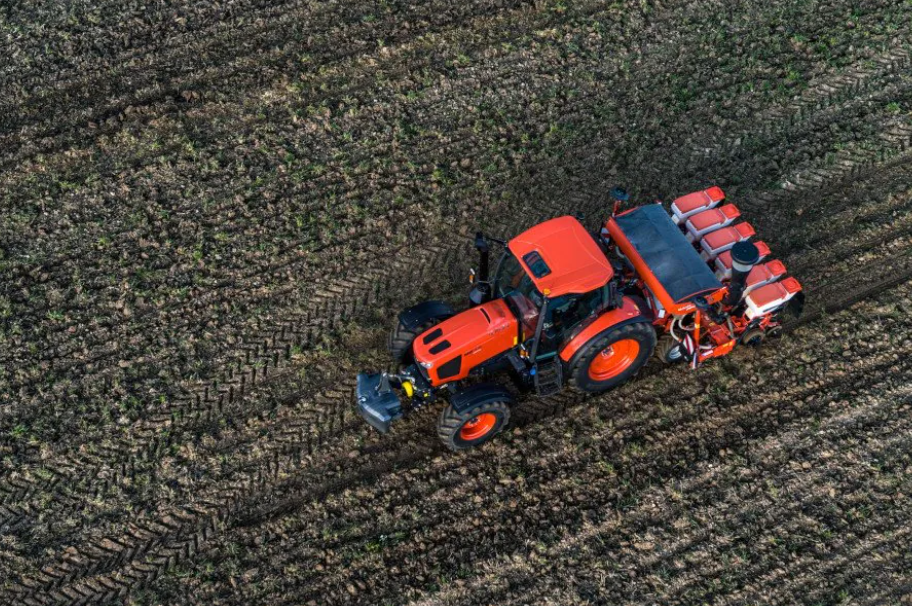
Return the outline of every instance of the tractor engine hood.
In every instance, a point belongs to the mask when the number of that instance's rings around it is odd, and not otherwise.
[[[413,351],[416,362],[426,369],[430,382],[434,386],[464,378],[473,367],[515,346],[518,341],[518,321],[503,300],[497,299],[464,311],[446,320],[417,336],[413,344]]]

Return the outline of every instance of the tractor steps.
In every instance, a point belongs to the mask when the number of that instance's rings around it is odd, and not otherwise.
[[[554,394],[562,390],[563,384],[563,378],[562,365],[559,356],[556,355],[545,360],[538,360],[535,366],[535,371],[533,376],[536,393],[541,396],[546,396]]]

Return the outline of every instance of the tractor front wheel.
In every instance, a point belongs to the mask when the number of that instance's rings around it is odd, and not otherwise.
[[[508,403],[504,401],[495,401],[477,405],[467,410],[457,411],[450,403],[442,412],[438,426],[438,435],[447,447],[453,450],[463,450],[479,446],[492,438],[504,428],[509,421],[510,411]]]
[[[575,389],[586,392],[602,392],[623,383],[636,373],[647,361],[654,351],[656,344],[656,333],[650,324],[645,322],[638,322],[615,328],[610,328],[600,333],[586,344],[571,358],[569,366],[570,383]]]

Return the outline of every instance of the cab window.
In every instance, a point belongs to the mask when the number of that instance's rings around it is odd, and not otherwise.
[[[568,294],[549,300],[542,333],[542,345],[550,345],[539,350],[542,353],[556,349],[570,334],[573,330],[589,317],[595,315],[603,308],[607,295],[606,288],[599,288],[588,293],[582,294]]]
[[[494,293],[495,297],[503,298],[514,313],[520,319],[522,326],[522,340],[525,341],[534,335],[543,301],[542,295],[537,291],[531,278],[526,272],[517,259],[508,251],[501,259],[496,272],[494,283]]]
[[[505,297],[513,293],[518,293],[531,299],[533,294],[538,295],[531,278],[525,271],[515,256],[508,252],[504,254],[500,262],[495,279],[495,296],[500,297]],[[536,303],[540,307],[541,300],[537,300]],[[535,297],[537,299],[541,297]]]

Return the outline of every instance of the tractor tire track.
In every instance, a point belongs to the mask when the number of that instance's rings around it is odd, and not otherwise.
[[[892,357],[885,362],[872,361],[873,367],[863,374],[867,381],[878,381],[885,376],[894,375],[897,362]],[[372,478],[385,469],[391,469],[397,462],[401,463],[400,457],[394,456],[390,458],[383,457],[380,469],[371,468],[365,475]],[[410,457],[414,464],[427,455],[426,449],[431,448],[429,444],[425,449],[417,449],[419,453],[424,452],[416,457],[414,448],[400,449],[400,453]],[[64,570],[47,573],[49,579],[59,574],[60,583],[54,582],[55,587],[60,586],[61,582],[74,580],[73,574],[65,574],[69,571],[65,567]],[[301,487],[306,487],[308,494],[313,493],[319,499],[321,493],[319,489],[314,490],[313,482],[305,478],[297,480]],[[852,383],[858,377],[848,376],[834,379],[831,389],[836,390],[839,386]],[[352,478],[347,477],[343,480],[333,482],[327,486],[327,490],[336,490],[343,486],[352,486]],[[796,393],[792,393],[782,397],[792,401],[805,399],[801,389]],[[168,558],[174,555],[174,551],[168,551],[169,557],[160,557],[158,561],[164,566],[170,566],[174,562]],[[256,481],[251,480],[251,483],[260,486],[265,485],[266,480],[262,475],[258,475]],[[814,385],[803,390],[805,393],[812,394],[819,392],[819,386]],[[241,501],[236,492],[232,491],[228,503],[237,503]],[[667,441],[662,441],[663,446],[666,445],[670,448],[677,448],[674,439]],[[109,568],[96,563],[92,568],[93,571],[103,571]],[[317,470],[314,477],[321,477],[326,474]],[[251,500],[258,501],[262,499],[262,495],[258,495]],[[150,543],[150,550],[158,545],[158,542]],[[219,509],[218,512],[227,511],[233,507],[226,506],[226,509]],[[221,495],[220,502],[225,503],[225,495]],[[229,514],[225,513],[218,516],[220,520]],[[775,409],[774,403],[770,403],[770,408]],[[187,545],[184,539],[180,544]],[[272,487],[271,490],[275,491],[278,487]],[[147,580],[152,577],[145,577]]]
[[[276,368],[277,364],[269,362],[282,352],[287,352],[288,340],[273,333],[273,340],[254,338],[250,340],[255,344],[262,345],[264,352],[270,352],[260,360],[263,367],[258,379],[257,365],[248,363],[247,371],[232,375],[219,384],[214,384],[197,392],[195,400],[186,400],[175,405],[170,413],[165,412],[146,421],[147,429],[138,428],[137,433],[148,438],[146,454],[138,457],[146,466],[154,464],[155,454],[172,442],[170,437],[164,441],[156,437],[161,421],[169,422],[173,431],[180,429],[190,432],[207,427],[213,418],[228,413],[223,407],[233,404],[234,394],[244,394],[246,390],[269,376],[270,368]],[[112,483],[116,484],[124,481],[137,471],[135,463],[117,465],[110,459],[112,452],[132,450],[126,444],[131,444],[135,453],[135,435],[119,449],[106,453],[101,457],[69,459],[57,467],[46,467],[53,476],[42,485],[34,486],[17,479],[3,487],[5,503],[9,504],[32,498],[43,491],[52,490],[58,494],[67,483],[60,480],[72,477],[72,470],[86,470],[91,476],[114,466]],[[524,414],[528,420],[546,418],[554,415],[566,405],[562,400],[531,401]],[[330,400],[330,410],[315,410],[318,428],[325,422],[318,419],[335,420],[340,409]],[[315,442],[307,441],[306,448],[309,455],[322,446],[324,432],[319,431]],[[904,273],[897,273],[876,287],[882,289],[903,279]],[[340,428],[349,431],[359,425],[346,420],[343,407]],[[352,300],[350,289],[342,289],[336,295]],[[238,410],[248,407],[252,401],[248,400],[229,410]],[[418,263],[425,268],[433,268],[435,263]],[[256,409],[269,410],[274,403]],[[365,279],[361,283],[372,283],[373,279]],[[369,300],[363,304],[368,307],[373,303]],[[276,375],[281,380],[286,374]],[[304,393],[307,387],[297,392]],[[336,435],[336,430],[327,435]],[[350,312],[356,311],[356,305]],[[298,447],[304,444],[303,439]]]
[[[762,409],[773,412],[780,411],[779,403],[807,400],[809,394],[824,393],[838,393],[846,385],[850,385],[853,381],[857,381],[857,376],[845,376],[822,384],[818,383],[804,388],[796,389],[792,392],[779,395],[782,400],[765,402]],[[872,383],[879,383],[886,377],[894,376],[898,364],[902,364],[893,359],[892,351],[889,347],[880,351],[888,354],[889,359],[884,362],[871,362],[875,366],[860,374],[871,378]],[[737,418],[749,419],[752,423],[765,424],[769,421],[765,418],[758,418],[763,416],[755,410],[749,413],[739,414]],[[666,429],[675,434],[688,435],[687,424],[674,423]],[[640,456],[638,452],[637,458],[642,461],[663,460],[657,453],[648,450]],[[295,512],[287,507],[277,510],[272,510],[266,519],[274,519],[278,515],[286,516]],[[826,401],[814,405],[814,409],[809,411],[805,409],[808,404],[802,405],[801,418],[806,418],[805,414],[811,414],[821,406],[826,407]],[[435,475],[430,477],[431,481],[435,479],[437,473],[446,474],[447,467],[458,467],[459,463],[455,462],[451,464],[446,464],[444,468],[434,470]],[[635,426],[645,433],[654,433],[656,428],[645,425],[641,422],[637,422]],[[309,496],[304,500],[300,501],[297,505],[297,511],[307,511],[310,500]],[[457,539],[451,537],[446,543],[454,551],[458,552],[460,548]],[[687,445],[686,441],[682,442],[674,443],[667,446],[670,451],[679,451],[681,447]],[[592,466],[592,461],[584,460],[579,463],[579,468],[568,469],[568,474],[575,469],[582,469]],[[537,450],[543,452],[554,452],[547,447],[554,446],[546,443],[537,445]],[[613,431],[624,433],[626,441],[636,441],[636,435],[629,438],[622,428],[613,429]],[[650,444],[654,443],[661,444],[664,449],[666,442],[658,438],[663,436],[655,436],[653,440],[650,440]],[[547,494],[535,493],[544,503],[555,499],[549,499]],[[262,533],[263,528],[250,528],[251,537]],[[636,478],[639,474],[634,471],[623,473],[623,476]],[[454,515],[458,517],[456,512],[448,511],[444,520],[450,520]],[[281,532],[287,532],[294,536],[298,531],[286,528]],[[724,417],[715,425],[724,426],[728,423]],[[767,432],[776,431],[772,426],[766,425],[764,431]],[[318,493],[313,496],[316,502],[322,499],[322,495]],[[385,489],[395,492],[395,488],[386,484]],[[699,427],[700,418],[694,418],[693,423]],[[443,486],[437,489],[445,494],[447,488]],[[330,545],[326,546],[341,549],[342,545]],[[421,529],[433,528],[422,523]],[[428,524],[434,522],[433,516],[427,520]],[[478,483],[485,483],[484,478],[479,478]],[[709,445],[708,450],[712,451],[715,445]],[[826,399],[822,396],[814,399],[815,403],[819,399]],[[432,486],[440,486],[440,483],[435,481]],[[727,440],[731,437],[726,435],[722,440]],[[751,398],[747,396],[746,401],[751,403]],[[561,487],[554,487],[559,493]],[[864,382],[859,388],[870,383]],[[907,367],[904,371],[907,375],[909,371]],[[746,439],[751,439],[752,435],[748,435]],[[742,448],[736,444],[736,450]],[[354,485],[347,483],[350,489]],[[306,480],[301,482],[302,485],[306,484]],[[406,480],[408,474],[401,479]],[[467,487],[471,494],[471,486]],[[686,438],[679,438],[679,440],[686,440]],[[621,396],[622,400],[628,399]],[[407,498],[404,493],[402,498]],[[479,457],[480,461],[485,457]],[[501,497],[495,497],[501,501]],[[391,557],[397,557],[393,553]],[[427,502],[425,498],[421,500]],[[251,523],[247,521],[245,525]]]

